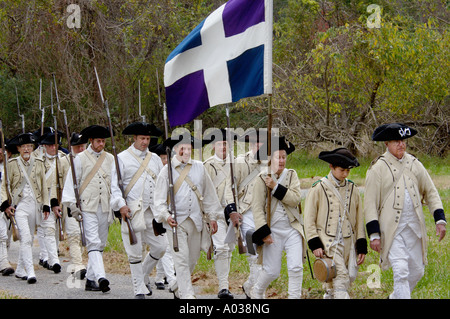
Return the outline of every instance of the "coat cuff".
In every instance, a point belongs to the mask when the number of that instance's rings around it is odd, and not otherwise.
[[[44,213],[47,212],[49,213],[50,211],[50,207],[47,205],[43,205],[43,211]]]
[[[366,227],[368,235],[369,236],[374,233],[381,233],[380,228],[380,226],[378,220],[374,220],[369,222],[366,224]]]
[[[7,208],[11,206],[9,202],[7,201],[9,200],[5,200],[1,205],[0,207],[0,211],[4,212]]]
[[[56,198],[52,198],[50,201],[51,207],[52,208],[56,206],[59,206],[58,200]]]
[[[287,192],[288,189],[284,186],[280,184],[278,184],[274,193],[273,196],[279,200],[282,201]]]
[[[444,215],[444,210],[442,209],[436,209],[433,214],[434,216],[435,223],[436,222],[440,220],[442,220],[446,221],[445,214]]]
[[[361,238],[356,241],[356,253],[359,254],[367,254],[368,250],[367,249],[367,240],[365,238]]]
[[[229,223],[230,214],[237,211],[236,204],[234,203],[230,203],[232,204],[229,204],[225,207],[224,212],[225,221],[227,222],[227,226]]]
[[[320,248],[324,249],[324,246],[320,238],[318,237],[314,237],[308,241],[308,245],[312,252],[313,251],[317,249]]]
[[[271,232],[270,228],[266,223],[252,234],[252,242],[259,246],[263,245],[264,243],[263,239],[269,235],[271,234]]]

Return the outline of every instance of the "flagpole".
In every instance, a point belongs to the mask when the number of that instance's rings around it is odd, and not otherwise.
[[[269,94],[268,99],[268,128],[267,133],[268,137],[268,150],[267,148],[268,161],[267,166],[268,164],[268,176],[271,177],[271,166],[270,168],[271,161],[269,158],[271,155],[271,150],[272,144],[271,146],[272,132],[272,94]],[[268,186],[267,195],[267,201],[268,205],[267,212],[267,224],[270,228],[271,216],[271,201],[272,197],[271,190]]]

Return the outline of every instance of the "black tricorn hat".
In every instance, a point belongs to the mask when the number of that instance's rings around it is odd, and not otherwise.
[[[55,132],[50,132],[43,135],[39,138],[39,144],[44,145],[51,145],[55,144]],[[58,145],[61,145],[62,135],[59,134],[59,130],[57,135],[58,141]]]
[[[37,139],[33,133],[24,133],[20,134],[16,137],[10,140],[9,145],[14,145],[18,146],[26,144],[35,144],[37,143]]]
[[[122,134],[127,135],[137,135],[156,136],[161,136],[163,133],[160,129],[153,124],[151,124],[144,122],[135,122],[130,124],[123,130]]]
[[[197,146],[202,146],[202,141],[199,140],[193,137],[190,133],[186,132],[183,133],[178,135],[176,135],[172,136],[164,141],[163,144],[164,147],[168,147],[172,148],[176,145],[180,143],[185,144],[191,144],[193,148]]]
[[[343,168],[350,168],[358,167],[360,164],[356,158],[348,149],[344,148],[338,148],[331,151],[321,151],[318,158],[333,165],[333,166],[337,166]]]
[[[5,139],[5,147],[7,151],[11,152],[11,154],[17,154],[19,153],[17,149],[18,136],[16,136],[10,139]]]
[[[372,141],[380,141],[401,140],[406,139],[411,137],[417,134],[417,130],[406,125],[401,123],[387,123],[389,124],[384,124],[380,126],[375,129],[372,135]]]
[[[156,144],[154,145],[149,145],[149,151],[158,155],[158,156],[166,154],[166,148],[162,145],[164,144]]]
[[[71,136],[70,141],[71,146],[75,146],[83,144],[86,144],[88,141],[88,139],[81,134],[75,133],[77,132],[72,132]]]
[[[39,129],[35,131],[32,133],[36,138],[37,142],[42,145],[41,141],[46,138],[47,135],[51,133],[55,133],[55,129],[52,127],[44,127],[43,129],[43,133],[41,136],[41,129]],[[59,137],[63,137],[64,135],[64,133],[58,130],[57,133]],[[52,142],[54,143],[49,143],[49,141],[45,144],[49,145],[50,144],[55,144],[54,141]],[[54,140],[54,134],[53,136],[53,140]]]
[[[272,135],[271,144],[271,156],[276,151],[282,150],[286,150],[286,155],[288,155],[295,151],[295,147],[292,143],[287,140],[285,136],[280,136]],[[255,159],[264,160],[267,158],[268,149],[268,145],[267,141],[260,147],[255,155]]]
[[[80,133],[85,139],[96,138],[107,138],[111,137],[109,129],[105,127],[98,125],[91,125],[91,126],[84,128]]]
[[[204,137],[202,141],[203,145],[205,145],[221,141],[226,141],[227,139],[227,129],[224,128],[220,129],[216,129],[210,130],[206,133],[204,133]],[[231,140],[237,140],[239,136],[234,132],[230,129],[230,136]]]

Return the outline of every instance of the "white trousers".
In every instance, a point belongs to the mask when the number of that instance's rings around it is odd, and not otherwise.
[[[246,281],[243,285],[243,288],[246,294],[249,295],[251,291],[262,268],[262,266],[257,263],[258,258],[258,254],[254,255],[247,253],[246,255],[249,266],[249,276]],[[249,243],[247,243],[246,238],[246,232],[250,230],[253,231],[255,230],[255,227],[252,210],[250,209],[243,214],[243,218],[241,226],[242,233],[244,237],[243,240],[245,241],[247,248]],[[256,252],[256,245],[253,246]]]
[[[422,241],[411,228],[407,226],[397,235],[394,238],[388,257],[393,270],[394,290],[390,297],[392,299],[410,299],[413,290],[418,282],[424,276],[424,268],[422,252]]]
[[[95,281],[106,276],[105,273],[102,255],[104,247],[105,247],[108,235],[109,224],[108,217],[109,212],[102,212],[101,205],[99,205],[97,212],[82,212],[83,221],[86,240],[86,248],[88,252],[88,260],[86,278]]]
[[[64,213],[63,215],[65,235],[69,248],[70,262],[72,263],[68,266],[70,267],[68,271],[72,272],[76,272],[82,269],[86,268],[83,263],[82,256],[82,251],[81,236],[80,225],[78,221],[73,217],[69,217],[67,213],[67,209],[64,209]]]
[[[15,212],[15,217],[21,239],[20,242],[19,257],[16,271],[16,275],[21,277],[25,276],[29,277],[36,277],[33,262],[32,249],[34,234],[36,227],[36,203],[32,198],[31,200],[23,199],[17,206]]]
[[[173,259],[172,260],[171,250],[168,239],[168,236],[172,236],[172,234],[166,232],[162,237],[163,237],[167,244],[166,249],[164,256],[158,261],[156,266],[156,270],[155,283],[163,283],[166,276],[168,284],[172,286],[176,281]]]
[[[219,291],[223,289],[229,289],[229,283],[228,279],[229,275],[231,260],[232,253],[235,245],[231,244],[225,243],[225,239],[227,234],[228,226],[224,218],[218,218],[217,222],[218,226],[218,229],[216,233],[212,235],[212,238],[214,250],[214,261],[216,273],[218,278],[219,286]]]
[[[38,227],[38,233],[39,243],[41,248],[41,252],[44,251],[41,259],[47,260],[49,265],[52,266],[57,263],[60,263],[58,256],[58,246],[56,240],[56,215],[51,211],[47,219],[46,220],[42,219],[41,223]]]
[[[303,260],[302,256],[303,242],[300,233],[291,226],[287,217],[278,220],[270,227],[273,243],[269,245],[263,244],[263,271],[266,275],[259,276],[254,288],[263,292],[267,288],[271,281],[275,280],[280,274],[282,262],[282,252],[286,252],[287,269],[289,278],[288,289],[288,297],[291,299],[300,299],[302,290],[303,268]]]
[[[9,224],[5,216],[5,213],[1,212],[0,213],[0,271],[11,266],[8,259],[7,247],[8,239],[8,224]]]
[[[189,217],[177,226],[177,230],[179,251],[175,252],[173,249],[173,237],[172,233],[167,235],[171,249],[171,254],[174,262],[179,296],[182,299],[190,299],[195,298],[195,294],[191,279],[191,275],[199,258],[201,249],[201,232],[198,232],[194,223]],[[169,232],[173,232],[170,228],[168,231]],[[173,287],[174,291],[177,288]]]
[[[148,207],[144,214],[146,229],[136,233],[137,243],[133,245],[130,244],[128,229],[125,222],[122,221],[121,227],[123,244],[127,254],[132,274],[132,279],[135,295],[140,294],[146,294],[150,293],[145,284],[149,284],[149,276],[151,272],[156,265],[159,259],[162,258],[166,250],[167,242],[163,236],[155,236],[152,223],[153,215]],[[144,243],[150,246],[149,252],[143,262],[143,245]]]

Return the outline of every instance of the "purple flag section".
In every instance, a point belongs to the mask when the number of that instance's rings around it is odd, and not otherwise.
[[[204,81],[203,69],[183,77],[172,85],[166,88],[166,102],[168,106],[168,112],[170,125],[173,127],[178,125],[182,125],[189,122],[201,114],[210,107],[209,104],[207,90]],[[199,107],[195,108],[189,107],[194,100]]]
[[[265,21],[265,0],[252,0],[250,1],[246,0],[244,1],[230,1],[226,3],[223,13],[223,22],[225,34],[226,38],[243,32],[250,27]]]

